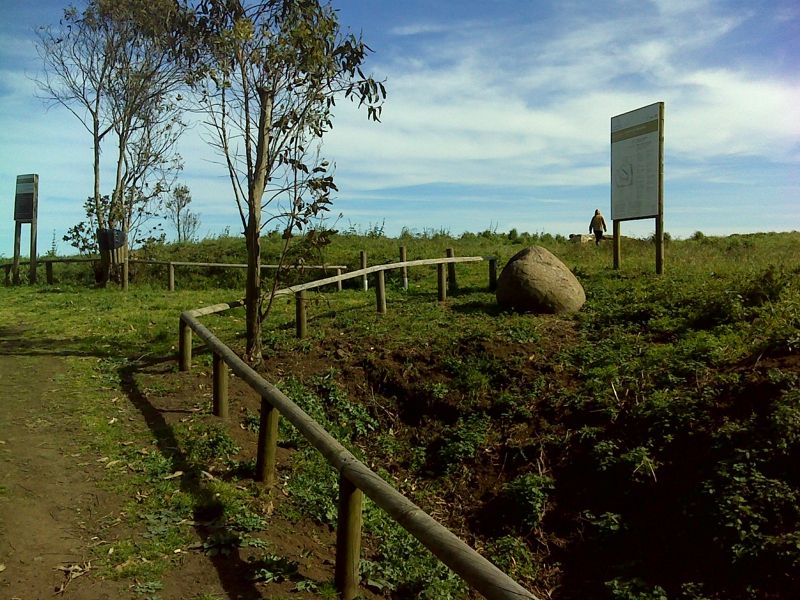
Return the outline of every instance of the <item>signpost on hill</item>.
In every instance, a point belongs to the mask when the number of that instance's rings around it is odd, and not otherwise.
[[[614,268],[618,270],[620,263],[620,225],[621,221],[651,218],[656,218],[655,236],[656,242],[656,274],[663,274],[664,252],[664,208],[663,199],[664,177],[663,161],[664,139],[664,102],[658,102],[611,118],[611,217],[613,221],[613,252]]]
[[[31,224],[30,247],[29,281],[32,285],[36,282],[37,250],[37,224],[38,202],[38,184],[39,178],[38,174],[17,175],[14,211],[15,229],[13,267],[13,283],[18,284],[19,280],[20,245],[21,241],[21,227],[23,223]]]

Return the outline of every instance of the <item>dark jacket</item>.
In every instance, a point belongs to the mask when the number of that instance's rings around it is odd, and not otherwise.
[[[596,213],[593,217],[590,223],[589,230],[590,232],[594,230],[598,230],[607,231],[606,223],[602,214]]]

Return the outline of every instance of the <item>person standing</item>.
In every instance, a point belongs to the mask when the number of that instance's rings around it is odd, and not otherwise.
[[[589,229],[590,233],[594,232],[596,245],[598,245],[603,238],[603,235],[607,228],[604,218],[599,209],[596,209],[593,217],[590,222]]]

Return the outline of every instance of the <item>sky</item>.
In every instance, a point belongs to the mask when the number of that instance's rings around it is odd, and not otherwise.
[[[685,238],[700,230],[707,235],[800,230],[800,4],[792,0],[333,0],[343,26],[361,34],[373,51],[365,69],[384,82],[389,94],[379,124],[345,101],[337,102],[333,130],[324,138],[323,155],[335,164],[337,188],[331,218],[340,230],[426,233],[443,231],[455,235],[486,230],[560,234],[585,233],[595,208],[610,214],[610,118],[659,101],[664,103],[664,229],[674,238]],[[35,80],[43,68],[34,43],[37,26],[57,23],[67,3],[62,0],[0,0],[0,257],[13,255],[15,181],[18,174],[39,173],[38,253],[43,254],[55,244],[60,253],[74,253],[61,239],[69,226],[83,220],[82,204],[92,191],[92,138],[69,112],[38,99]],[[241,224],[224,167],[205,141],[204,127],[198,119],[182,138],[180,151],[186,166],[179,180],[191,188],[192,210],[200,215],[200,236],[241,233]],[[654,231],[654,218],[621,223],[622,234],[646,238]],[[111,164],[104,164],[103,193],[111,192]],[[29,226],[23,224],[22,255],[27,256]]]

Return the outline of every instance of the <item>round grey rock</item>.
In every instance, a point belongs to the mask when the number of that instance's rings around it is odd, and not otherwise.
[[[496,298],[501,307],[523,312],[557,314],[574,312],[579,310],[585,302],[586,298],[584,289],[572,272],[554,255],[543,247],[532,246],[522,250],[512,257],[503,269],[497,281]]]

